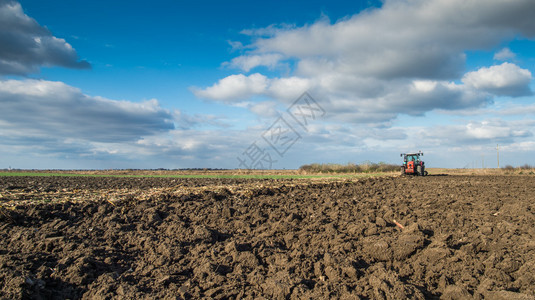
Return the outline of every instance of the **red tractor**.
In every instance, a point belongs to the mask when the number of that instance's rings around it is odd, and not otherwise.
[[[420,151],[417,153],[402,153],[400,156],[404,157],[403,164],[401,167],[401,175],[411,175],[424,176],[429,174],[425,169],[425,163],[419,158],[424,154]]]

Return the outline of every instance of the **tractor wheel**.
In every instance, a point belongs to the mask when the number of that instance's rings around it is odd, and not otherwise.
[[[424,175],[427,176],[428,174],[428,172],[426,171],[424,171]]]
[[[422,170],[422,166],[418,165],[417,168],[417,175],[419,176],[423,176],[424,174]]]
[[[401,168],[401,175],[405,175],[406,173],[405,172],[405,168],[403,165]]]

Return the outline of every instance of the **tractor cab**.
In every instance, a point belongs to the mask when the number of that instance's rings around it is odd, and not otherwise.
[[[420,157],[419,153],[413,153],[409,154],[405,154],[404,160],[404,164],[406,164],[411,161],[416,163],[420,162]]]
[[[401,174],[406,176],[406,174],[423,176],[427,175],[427,171],[425,171],[425,164],[420,158],[424,154],[420,151],[416,153],[403,153],[399,156],[403,156],[403,164],[401,167]]]

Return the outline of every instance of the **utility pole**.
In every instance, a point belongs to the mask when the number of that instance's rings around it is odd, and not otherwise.
[[[498,143],[496,148],[497,152],[497,165],[498,169],[500,168],[499,157],[499,145]]]

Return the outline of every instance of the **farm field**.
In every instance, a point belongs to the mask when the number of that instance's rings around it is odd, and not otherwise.
[[[401,177],[393,174],[376,177],[347,176],[337,177],[264,174],[260,176],[213,176],[209,178],[157,177],[157,173],[131,177],[89,176],[0,176],[0,298],[19,299],[111,299],[115,298],[164,299],[232,298],[249,299],[318,299],[322,298],[369,299],[439,298],[450,299],[534,299],[535,293],[535,177],[531,175],[504,175],[497,172],[489,174],[438,174],[426,177]]]

